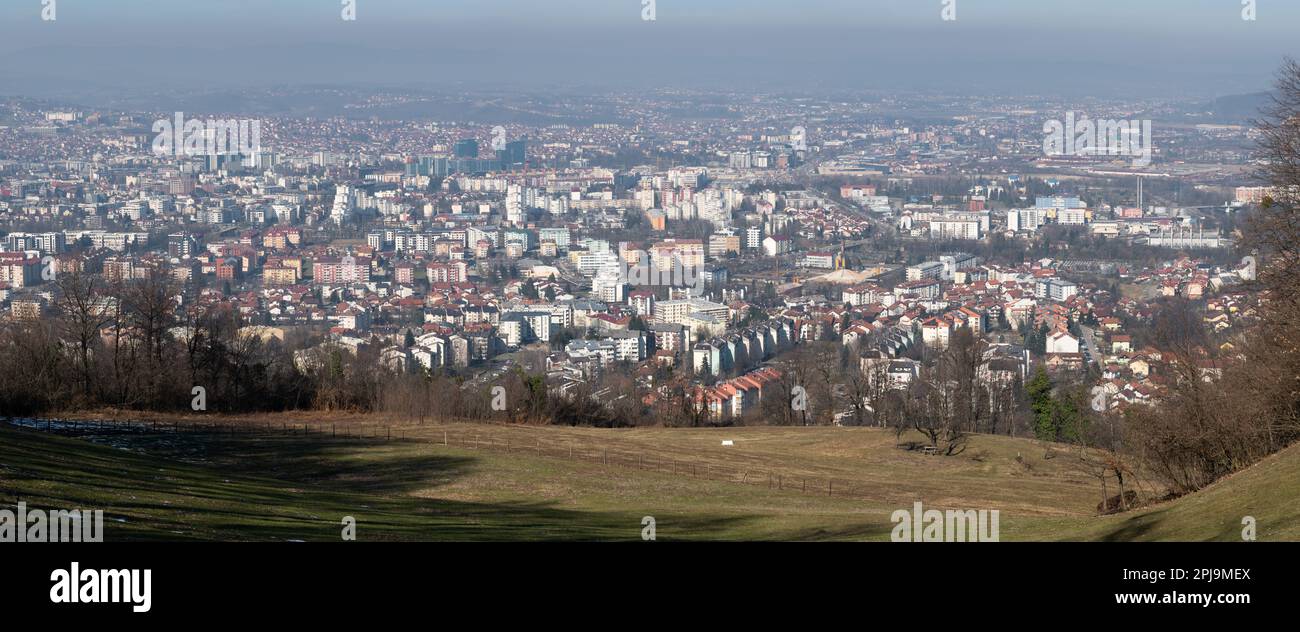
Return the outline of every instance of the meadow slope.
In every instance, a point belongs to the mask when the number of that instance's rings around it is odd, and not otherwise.
[[[891,512],[921,500],[928,509],[1000,509],[1002,540],[1239,540],[1241,516],[1257,517],[1260,539],[1300,539],[1300,454],[1295,447],[1200,493],[1119,516],[1094,516],[1101,491],[1070,452],[1025,439],[976,435],[965,453],[954,457],[928,456],[899,446],[917,437],[897,437],[890,431],[860,428],[597,429],[460,424],[397,424],[343,416],[325,425],[304,414],[229,421],[227,427],[185,431],[147,428],[133,433],[79,429],[72,437],[0,426],[0,507],[21,499],[38,508],[104,508],[106,539],[339,540],[341,517],[355,516],[362,540],[639,540],[643,516],[654,516],[660,540],[888,540]]]

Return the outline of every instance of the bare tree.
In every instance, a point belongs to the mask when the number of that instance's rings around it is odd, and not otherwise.
[[[849,402],[849,411],[852,415],[852,425],[859,426],[867,425],[872,414],[876,394],[873,388],[872,377],[863,371],[860,363],[851,363],[843,368],[844,384],[844,393]]]
[[[84,399],[90,400],[94,388],[96,373],[92,367],[92,357],[100,342],[101,329],[111,322],[116,301],[103,294],[101,286],[94,277],[83,274],[79,269],[59,275],[57,283],[58,295],[55,304],[59,312],[57,320],[57,331],[63,339],[71,342],[76,355],[81,394]]]
[[[65,404],[70,396],[77,397],[65,386],[66,356],[60,345],[56,327],[41,321],[16,321],[0,323],[0,347],[6,350],[0,354],[0,409],[3,415],[36,413],[49,408]]]
[[[170,365],[175,358],[167,357],[165,350],[170,340],[168,331],[173,325],[176,306],[177,287],[166,270],[160,266],[150,268],[144,277],[121,285],[120,297],[125,309],[136,344],[140,351],[138,361],[132,364],[132,370],[138,373],[142,389],[138,397],[153,406],[161,405],[165,382],[171,377]]]

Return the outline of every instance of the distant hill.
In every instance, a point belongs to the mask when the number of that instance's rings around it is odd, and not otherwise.
[[[1208,122],[1228,124],[1248,124],[1252,121],[1261,117],[1261,111],[1271,103],[1271,92],[1260,92],[1256,93],[1222,96],[1204,104],[1198,110],[1210,114],[1204,122]]]

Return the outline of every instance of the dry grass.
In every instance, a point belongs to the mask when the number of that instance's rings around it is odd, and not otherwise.
[[[1250,493],[1214,491],[1120,516],[1094,517],[1101,490],[1081,469],[1072,453],[1026,439],[974,435],[966,452],[953,457],[929,456],[899,446],[920,437],[896,437],[892,431],[864,428],[603,429],[405,421],[366,415],[291,414],[238,417],[168,417],[163,421],[193,428],[206,423],[222,423],[222,432],[145,433],[115,441],[143,465],[178,469],[208,486],[256,489],[260,495],[293,498],[283,510],[296,517],[370,512],[369,533],[377,539],[636,539],[642,515],[656,516],[660,539],[888,539],[891,512],[920,500],[930,509],[1000,509],[1003,539],[1230,539],[1227,528],[1256,502],[1263,537],[1298,537],[1296,512],[1262,506],[1281,488],[1294,496],[1300,476],[1300,454],[1283,460],[1282,473],[1249,484]],[[117,489],[145,486],[167,497],[130,521],[132,537],[174,537],[148,529],[150,521],[175,525],[172,508],[185,505],[190,484],[152,485],[131,468],[94,466],[87,476],[112,478]],[[273,531],[236,521],[198,521],[193,537],[260,539],[282,537],[286,531],[278,521]],[[67,450],[84,450],[100,465],[127,454],[79,441],[8,430],[7,442],[53,441]],[[29,495],[34,488],[57,499],[59,487],[84,478],[70,471],[69,478],[49,481],[32,474],[11,491]],[[337,537],[332,520],[305,530],[304,539]],[[91,417],[155,421],[155,416],[101,412]],[[1219,485],[1226,488],[1257,475],[1249,471]],[[9,458],[40,459],[13,445]],[[255,510],[230,507],[239,516]]]

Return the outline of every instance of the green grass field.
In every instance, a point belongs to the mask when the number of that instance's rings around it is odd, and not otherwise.
[[[888,540],[891,512],[921,500],[928,509],[1000,509],[1002,540],[1240,540],[1241,516],[1257,517],[1260,539],[1300,539],[1300,454],[1292,449],[1198,494],[1118,516],[1094,516],[1101,490],[1068,452],[1023,439],[976,435],[966,453],[949,458],[902,449],[893,432],[873,429],[820,428],[646,429],[622,430],[484,425],[387,425],[357,417],[300,430],[309,417],[287,415],[269,427],[239,420],[239,432],[156,432],[76,438],[0,426],[0,507],[23,499],[30,507],[104,509],[106,540],[214,539],[221,540],[339,540],[344,516],[356,517],[358,540],[640,540],[642,516],[654,516],[659,540]]]

